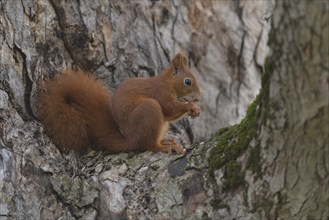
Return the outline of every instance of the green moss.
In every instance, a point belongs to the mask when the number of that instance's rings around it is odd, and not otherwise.
[[[258,144],[254,147],[250,148],[250,155],[247,164],[247,168],[251,170],[255,175],[255,179],[257,179],[262,176],[261,169],[261,157],[260,153],[261,149],[260,144]]]
[[[221,129],[210,139],[216,142],[216,146],[211,150],[210,155],[208,159],[210,176],[214,178],[214,172],[218,169],[224,167],[224,172],[223,189],[233,189],[245,183],[244,178],[244,171],[241,170],[241,166],[237,163],[236,159],[241,155],[248,149],[253,138],[255,138],[258,130],[258,119],[260,115],[259,101],[261,97],[261,93],[255,100],[248,108],[246,117],[240,122],[242,123],[226,128]]]
[[[246,117],[240,122],[242,123],[233,126],[221,129],[210,139],[216,142],[216,146],[211,151],[208,159],[210,176],[214,177],[214,171],[223,167],[227,175],[224,175],[224,188],[234,188],[244,183],[244,171],[242,171],[240,166],[236,162],[237,158],[243,154],[246,150],[250,149],[250,156],[247,163],[247,169],[251,169],[255,176],[257,178],[261,177],[261,157],[260,153],[261,149],[259,142],[257,138],[257,133],[261,124],[266,122],[266,120],[269,116],[268,105],[269,83],[268,81],[270,74],[265,74],[264,72],[262,82],[266,82],[262,87],[261,91],[252,104],[248,108]],[[273,67],[267,62],[267,71],[271,72]],[[256,144],[256,147],[251,147],[250,144],[253,139]]]
[[[257,119],[259,125],[265,125],[266,121],[272,118],[273,116],[270,109],[275,110],[279,108],[277,104],[269,101],[270,85],[270,80],[274,71],[276,63],[275,61],[278,60],[282,53],[281,48],[276,46],[276,50],[272,50],[272,54],[266,58],[264,66],[264,71],[261,76],[261,89],[258,98],[259,112],[257,117],[260,117]],[[250,155],[248,159],[247,168],[251,170],[255,175],[255,179],[259,179],[262,175],[261,170],[261,147],[259,141],[255,147],[250,147]],[[269,34],[269,39],[268,43],[269,45],[278,43],[272,28]]]
[[[225,166],[223,188],[226,189],[233,189],[241,185],[243,185],[245,184],[244,177],[244,172],[241,171],[241,166],[235,161],[237,160],[230,160]]]
[[[216,142],[216,146],[211,151],[208,159],[210,176],[214,178],[214,172],[223,167],[225,172],[227,170],[232,173],[223,177],[226,187],[233,186],[238,186],[238,183],[242,184],[241,177],[244,177],[244,171],[241,171],[241,167],[236,163],[236,159],[249,149],[250,149],[250,156],[247,163],[247,168],[252,170],[256,178],[261,177],[261,153],[260,155],[261,148],[257,136],[260,126],[265,124],[267,119],[271,118],[271,113],[270,108],[274,108],[274,103],[269,104],[270,80],[276,65],[276,60],[282,55],[280,46],[275,48],[272,52],[271,56],[267,57],[264,67],[264,71],[261,76],[262,83],[260,92],[256,99],[248,108],[246,117],[240,122],[242,123],[226,128],[220,129],[211,139],[212,142]],[[269,35],[269,44],[277,44],[277,40],[272,29]],[[250,144],[253,139],[256,147],[251,147]]]
[[[210,174],[214,175],[213,172],[223,166],[230,161],[235,160],[247,149],[251,141],[255,136],[258,129],[257,119],[259,112],[258,105],[259,95],[254,102],[250,105],[247,112],[247,116],[241,121],[241,123],[228,128],[220,129],[211,139],[217,142],[216,146],[211,151],[210,156],[208,160],[210,168]]]

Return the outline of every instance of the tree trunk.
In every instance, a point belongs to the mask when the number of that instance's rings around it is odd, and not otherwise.
[[[266,61],[265,72],[262,77],[262,89],[255,102],[249,107],[247,116],[240,124],[229,129],[221,130],[216,138],[217,144],[211,151],[209,159],[211,174],[215,180],[214,185],[225,188],[216,191],[220,205],[230,213],[219,212],[224,217],[245,217],[265,219],[327,219],[329,215],[328,205],[329,201],[328,173],[329,163],[328,157],[329,153],[329,96],[328,92],[329,76],[329,43],[329,5],[327,1],[304,1],[279,1],[273,16],[272,28],[269,38],[269,45],[272,49],[271,54]],[[234,194],[227,194],[226,188],[233,190]]]
[[[260,135],[263,178],[268,182],[268,194],[264,198],[274,200],[269,217],[278,217],[286,219],[327,219],[329,215],[328,205],[329,201],[329,158],[329,102],[328,86],[329,82],[329,5],[327,1],[290,1],[279,4],[273,19],[273,25],[270,37],[270,45],[273,51],[264,77],[268,77],[269,84],[267,94],[268,102],[263,104],[265,117]]]
[[[245,114],[246,107],[255,96],[260,88],[260,76],[266,53],[266,43],[272,4],[266,1],[93,1],[37,1],[32,0],[14,1],[0,1],[0,43],[1,47],[0,80],[0,123],[1,127],[0,152],[0,216],[9,219],[139,219],[176,219],[293,218],[326,219],[329,215],[326,206],[328,202],[328,38],[328,3],[324,1],[279,1],[273,19],[273,28],[270,35],[271,54],[262,77],[262,89],[255,102],[250,106],[246,116],[238,125],[220,130],[207,141],[198,144],[184,156],[150,153],[109,155],[95,151],[77,160],[73,155],[61,155],[43,132],[42,127],[34,117],[34,97],[43,80],[51,78],[60,71],[78,66],[91,72],[114,89],[124,78],[138,76],[153,76],[166,66],[176,51],[182,51],[189,55],[190,65],[199,75],[204,97],[202,102],[203,114],[200,119],[193,121],[184,120],[172,127],[171,135],[178,135],[186,146],[191,142],[209,137],[217,128],[238,122]]]

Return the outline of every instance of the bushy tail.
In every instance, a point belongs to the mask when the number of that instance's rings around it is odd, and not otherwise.
[[[81,72],[68,72],[60,75],[57,79],[47,82],[45,86],[46,91],[41,93],[38,98],[37,115],[41,120],[48,134],[56,145],[63,151],[74,150],[79,152],[83,152],[87,150],[89,144],[88,127],[93,117],[104,117],[108,112],[110,107],[111,97],[105,86],[104,86],[92,76]]]

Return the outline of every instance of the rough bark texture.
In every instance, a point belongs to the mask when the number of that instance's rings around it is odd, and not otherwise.
[[[213,177],[215,185],[219,187],[214,197],[223,209],[219,209],[219,215],[225,218],[230,217],[261,219],[328,219],[329,213],[327,206],[329,202],[329,159],[329,73],[329,5],[327,1],[308,1],[279,1],[273,16],[272,28],[269,38],[269,44],[272,51],[266,62],[265,69],[262,79],[262,89],[254,103],[249,107],[247,117],[238,125],[228,129],[221,129],[213,139],[217,145],[210,152],[209,162],[210,172]],[[229,189],[235,193],[229,194],[224,188]]]
[[[272,52],[263,75],[261,92],[240,124],[219,131],[210,139],[197,145],[184,156],[151,153],[107,155],[96,151],[78,159],[73,155],[61,155],[43,132],[42,127],[34,117],[35,108],[34,97],[43,80],[51,78],[59,71],[78,66],[91,72],[104,81],[113,89],[124,79],[128,77],[156,75],[167,64],[174,53],[180,50],[189,55],[191,67],[199,74],[204,98],[202,102],[203,115],[195,121],[184,119],[183,123],[172,125],[172,135],[178,135],[187,147],[192,139],[199,140],[209,136],[219,127],[235,123],[243,117],[247,106],[260,88],[260,75],[265,58],[267,36],[272,3],[267,1],[96,1],[43,1],[25,0],[21,1],[0,1],[0,44],[1,48],[0,79],[0,217],[11,219],[167,219],[276,219],[328,219],[328,183],[329,179],[328,112],[328,71],[329,7],[327,1],[279,1],[273,19],[273,29],[269,38]]]
[[[273,18],[273,28],[270,41],[273,51],[268,63],[269,90],[267,107],[268,111],[260,134],[261,142],[261,156],[263,160],[262,169],[263,177],[268,183],[268,199],[275,198],[269,217],[275,217],[305,219],[327,219],[329,215],[329,210],[327,206],[329,202],[329,103],[329,7],[328,1],[296,1],[280,4]]]
[[[114,89],[121,81],[128,77],[155,75],[166,66],[175,52],[181,51],[189,55],[192,68],[198,73],[203,89],[203,113],[200,119],[190,122],[185,119],[183,126],[188,127],[191,122],[194,133],[190,132],[190,138],[198,140],[207,137],[219,127],[235,123],[243,117],[247,106],[257,93],[260,87],[259,66],[263,65],[266,53],[266,43],[269,26],[265,19],[271,8],[271,3],[267,2],[229,1],[109,1],[105,0],[93,1],[93,5],[86,1],[41,1],[25,0],[23,1],[1,1],[1,37],[2,80],[7,81],[7,89],[15,96],[13,101],[25,117],[33,115],[34,109],[33,96],[41,81],[52,77],[59,71],[78,66],[92,72],[100,78],[106,81],[110,88]]]

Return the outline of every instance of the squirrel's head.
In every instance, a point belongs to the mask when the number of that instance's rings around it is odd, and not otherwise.
[[[170,74],[173,79],[174,79],[175,83],[175,91],[177,95],[177,97],[179,101],[195,102],[200,101],[201,95],[199,84],[196,78],[190,69],[188,65],[188,61],[187,57],[180,53],[177,53],[171,62],[168,74]]]

